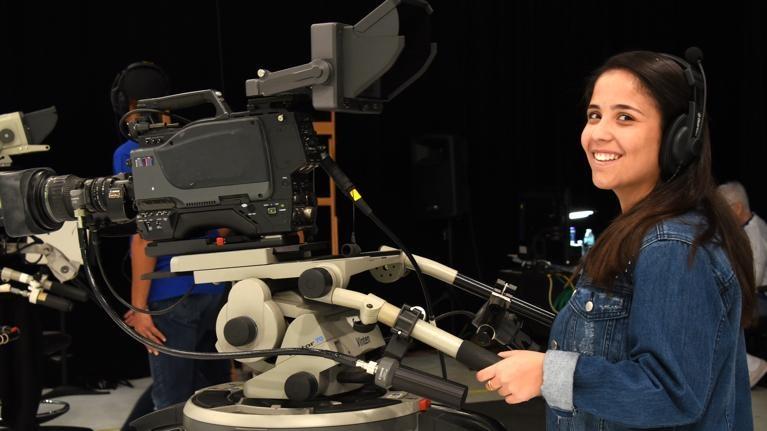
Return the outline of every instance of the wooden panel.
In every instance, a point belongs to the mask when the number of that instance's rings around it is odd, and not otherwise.
[[[333,136],[335,133],[334,128],[334,124],[331,120],[331,122],[313,122],[314,129],[318,135],[328,135]]]
[[[336,212],[336,190],[334,180],[330,180],[330,196],[317,196],[318,206],[329,207],[330,211],[330,220],[331,242],[332,254],[339,255],[338,220]],[[331,112],[331,121],[319,121],[313,122],[313,127],[318,135],[328,136],[328,151],[331,157],[335,157],[336,151],[335,126],[335,113]]]

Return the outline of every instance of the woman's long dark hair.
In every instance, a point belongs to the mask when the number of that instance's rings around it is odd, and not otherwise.
[[[648,195],[634,206],[617,217],[601,235],[582,263],[585,273],[598,284],[609,287],[616,276],[625,270],[628,263],[636,260],[643,239],[648,230],[662,221],[697,209],[707,220],[707,227],[696,235],[691,251],[690,263],[699,245],[715,240],[726,253],[737,277],[742,291],[742,309],[741,326],[746,327],[751,323],[755,300],[754,289],[755,284],[752,254],[747,237],[726,203],[716,190],[716,185],[711,172],[711,146],[706,123],[704,131],[701,155],[669,181],[660,181]],[[584,97],[587,106],[591,98],[596,81],[604,73],[611,70],[624,70],[634,75],[642,87],[654,100],[662,118],[661,130],[665,131],[676,117],[687,112],[690,98],[690,89],[685,80],[682,69],[676,62],[652,52],[644,51],[635,51],[618,54],[612,57],[592,75],[587,85]]]

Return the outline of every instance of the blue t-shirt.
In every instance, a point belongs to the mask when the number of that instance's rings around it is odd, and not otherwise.
[[[138,143],[132,140],[127,140],[115,150],[113,156],[113,171],[115,175],[122,173],[132,173],[132,166],[130,162],[130,152],[135,149],[139,148]]]
[[[189,275],[152,280],[149,295],[148,302],[155,302],[180,296],[186,293],[189,288],[194,284],[193,277]],[[132,167],[130,163],[130,152],[135,149],[139,148],[138,143],[132,140],[127,140],[116,149],[113,155],[113,170],[114,174],[125,173],[132,173]],[[224,291],[224,285],[208,284],[199,284],[195,286],[192,292],[194,294],[217,294]],[[166,272],[170,271],[170,261],[173,256],[161,256],[156,259],[155,272]],[[218,236],[216,231],[210,231],[207,236],[212,237]]]

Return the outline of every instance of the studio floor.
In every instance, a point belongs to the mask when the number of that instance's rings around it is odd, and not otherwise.
[[[106,395],[87,395],[63,397],[59,399],[69,402],[71,408],[70,412],[44,425],[77,426],[90,428],[96,431],[111,431],[120,429],[135,402],[150,383],[150,377],[130,381],[134,387],[120,386]],[[507,405],[494,393],[487,392],[482,385],[475,381],[472,373],[448,357],[448,374],[451,379],[466,384],[469,388],[468,409],[487,414],[499,420],[511,431],[532,431],[545,430],[544,413],[544,402],[540,397],[523,404],[511,406]],[[758,387],[752,391],[754,426],[755,431],[767,431],[767,387]],[[406,359],[405,364],[437,375],[439,370],[437,361],[430,355],[421,355]]]

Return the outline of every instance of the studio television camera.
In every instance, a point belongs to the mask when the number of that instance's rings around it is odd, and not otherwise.
[[[213,227],[229,227],[241,241],[234,241],[224,249],[243,248],[287,242],[298,232],[311,230],[315,224],[316,200],[311,172],[328,156],[326,146],[320,143],[313,129],[310,113],[290,110],[306,95],[290,95],[253,102],[247,112],[232,113],[218,91],[207,90],[141,101],[138,112],[171,111],[211,101],[216,107],[217,117],[188,123],[154,124],[148,117],[131,124],[130,136],[141,144],[130,156],[133,174],[84,179],[73,175],[56,175],[52,169],[40,168],[0,173],[0,217],[9,235],[16,236],[45,233],[59,229],[64,221],[76,219],[76,211],[82,211],[94,226],[134,223],[141,237],[156,242],[150,249],[154,254],[180,254],[205,251],[205,240],[190,239],[200,232]],[[283,106],[278,109],[269,107],[277,98]]]

